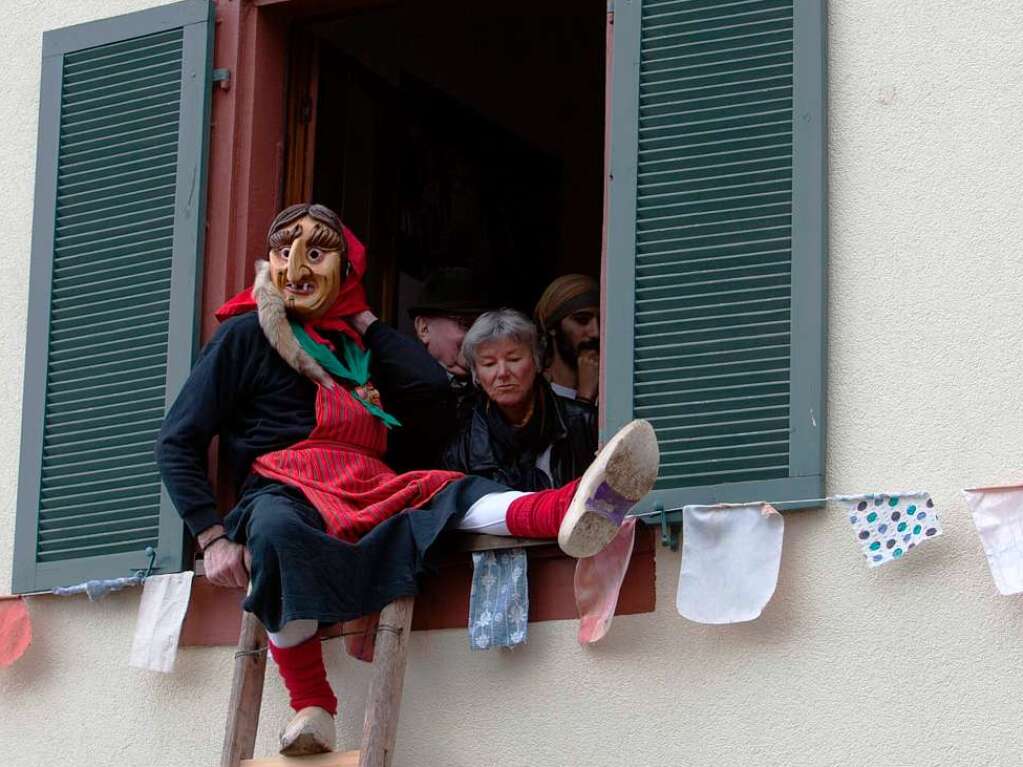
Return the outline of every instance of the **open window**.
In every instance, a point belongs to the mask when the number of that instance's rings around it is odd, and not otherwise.
[[[440,266],[472,268],[494,307],[511,306],[531,315],[538,296],[553,278],[568,273],[600,274],[603,222],[607,6],[604,0],[565,0],[546,8],[440,0],[427,3],[335,3],[335,11],[308,16],[301,2],[266,3],[277,15],[282,68],[285,146],[279,206],[310,199],[330,206],[368,246],[371,261],[366,283],[370,303],[387,323],[412,333],[408,312],[426,275]],[[426,580],[415,611],[414,629],[465,627],[472,570],[470,555],[453,541],[437,572]],[[532,621],[574,618],[573,562],[552,545],[530,547],[530,616]],[[232,644],[237,637],[239,595],[198,583],[181,639],[184,644]],[[647,530],[639,530],[631,569],[620,595],[619,614],[648,612],[654,609],[654,543]]]
[[[529,310],[547,281],[565,272],[602,273],[602,428],[606,434],[634,416],[652,420],[662,445],[662,476],[645,505],[676,511],[685,503],[816,498],[823,485],[826,206],[824,2],[785,0],[572,0],[531,8],[461,1],[389,2],[374,0],[251,0],[242,4],[184,0],[148,11],[50,33],[44,39],[36,200],[15,558],[15,591],[29,591],[91,577],[115,577],[146,565],[145,546],[155,544],[157,569],[177,568],[183,528],[159,490],[149,446],[161,404],[173,398],[193,356],[196,317],[210,338],[213,309],[251,282],[254,256],[263,250],[266,224],[283,204],[314,197],[337,209],[372,248],[369,297],[385,319],[401,327],[420,281],[438,265],[466,265],[492,288],[491,302]],[[102,332],[128,332],[118,293],[87,293],[97,264],[137,290],[129,262],[138,249],[140,227],[150,239],[152,312],[154,357]],[[138,501],[145,507],[125,506],[103,478]],[[206,137],[210,138],[208,201],[203,193]],[[201,259],[202,301],[193,281]]]
[[[371,262],[367,283],[370,300],[385,320],[409,330],[407,311],[427,274],[440,266],[468,266],[488,290],[488,304],[519,308],[528,314],[550,280],[569,271],[599,275],[603,208],[605,5],[601,0],[567,0],[542,10],[503,4],[440,0],[435,2],[390,4],[298,23],[292,28],[285,203],[313,199],[333,207],[370,248]]]

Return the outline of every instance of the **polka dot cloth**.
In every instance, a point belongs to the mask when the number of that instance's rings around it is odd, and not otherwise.
[[[877,494],[858,496],[846,496],[836,499],[846,507],[848,517],[869,566],[876,567],[893,560],[902,558],[922,542],[941,534],[942,529],[932,500],[928,493],[915,492],[903,494]]]

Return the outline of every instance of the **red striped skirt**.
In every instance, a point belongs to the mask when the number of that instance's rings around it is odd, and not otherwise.
[[[355,542],[381,522],[401,511],[421,507],[450,482],[463,478],[461,473],[428,469],[398,475],[381,460],[386,446],[387,428],[341,385],[328,390],[320,385],[317,391],[315,428],[309,438],[287,448],[260,456],[253,464],[253,470],[260,475],[300,489],[322,516],[329,534],[345,541]]]

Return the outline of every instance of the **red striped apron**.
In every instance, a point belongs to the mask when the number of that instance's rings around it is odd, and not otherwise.
[[[384,423],[374,416],[342,385],[329,389],[317,386],[316,425],[309,438],[287,448],[260,456],[253,464],[253,470],[260,475],[300,489],[322,516],[329,534],[345,541],[355,542],[381,522],[404,510],[422,506],[449,483],[463,477],[461,473],[438,470],[421,470],[398,475],[381,460],[386,447],[387,430]]]

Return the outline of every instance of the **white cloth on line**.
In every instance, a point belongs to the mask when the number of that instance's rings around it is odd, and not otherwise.
[[[514,491],[487,494],[472,504],[466,514],[453,525],[453,529],[465,532],[484,534],[510,536],[506,521],[507,510],[513,501],[529,493]]]
[[[997,487],[967,489],[962,491],[981,540],[992,576],[1000,595],[1010,595],[1023,592],[1023,486],[1003,486]]]
[[[169,673],[173,670],[182,623],[190,600],[193,571],[151,576],[145,579],[129,663],[131,667]]]
[[[682,562],[676,604],[679,614],[692,621],[710,624],[722,624],[749,621],[757,618],[774,593],[780,564],[784,527],[783,516],[766,503],[683,507],[683,539]]]

